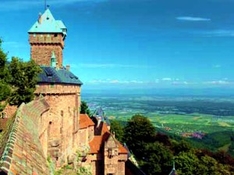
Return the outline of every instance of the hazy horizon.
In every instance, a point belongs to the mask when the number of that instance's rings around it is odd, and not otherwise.
[[[100,95],[111,95],[109,96],[116,95],[147,95],[168,96],[191,96],[212,97],[229,98],[234,98],[234,88],[151,88],[147,89],[147,88],[142,89],[132,88],[127,89],[119,88],[102,88],[98,89],[88,88],[83,88],[82,86],[81,92],[81,96]]]
[[[68,29],[64,51],[64,65],[70,64],[72,72],[84,82],[84,87],[103,88],[103,89],[116,87],[125,89],[134,88],[174,88],[181,87],[185,88],[234,87],[234,53],[233,49],[234,41],[234,25],[233,21],[234,15],[234,1],[230,0],[199,0],[195,1],[181,0],[174,1],[168,0],[68,0],[46,0],[51,12],[56,20],[62,20]],[[2,45],[4,51],[8,52],[9,59],[13,56],[17,56],[25,60],[30,60],[30,46],[28,42],[28,31],[31,27],[38,19],[39,12],[44,13],[44,0],[39,1],[25,0],[1,0],[0,7],[0,36],[4,41]]]

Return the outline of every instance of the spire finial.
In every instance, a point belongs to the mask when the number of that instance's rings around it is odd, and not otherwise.
[[[44,0],[44,6],[45,10],[49,8],[49,5],[47,4],[47,0]]]
[[[45,11],[47,8],[47,4],[46,0],[44,2]]]

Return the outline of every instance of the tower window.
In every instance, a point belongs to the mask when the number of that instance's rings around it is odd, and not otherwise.
[[[54,33],[54,37],[57,37],[59,35],[55,34]]]

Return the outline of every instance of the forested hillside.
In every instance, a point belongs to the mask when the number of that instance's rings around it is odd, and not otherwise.
[[[116,136],[120,141],[125,142],[135,157],[141,169],[148,175],[168,175],[172,169],[173,159],[175,162],[176,169],[178,174],[194,175],[209,174],[223,174],[228,175],[234,174],[234,167],[233,169],[234,160],[231,156],[226,153],[221,151],[217,152],[212,152],[208,150],[204,149],[198,149],[194,147],[186,141],[181,138],[177,138],[175,139],[163,134],[156,130],[154,126],[148,118],[141,115],[135,115],[130,119],[129,119],[124,127],[118,121],[114,120],[111,121],[111,126],[112,132],[115,132]]]

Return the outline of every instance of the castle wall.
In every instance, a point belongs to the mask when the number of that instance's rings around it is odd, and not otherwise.
[[[84,129],[79,129],[79,138],[80,136],[79,144],[80,146],[84,145],[88,145],[88,128],[82,128]]]
[[[67,157],[75,152],[77,148],[78,144],[78,124],[79,118],[80,96],[80,87],[71,85],[53,85],[55,86],[47,85],[39,85],[35,93],[36,95],[42,94],[47,102],[50,106],[49,112],[41,117],[39,132],[40,140],[45,151],[46,155],[52,157],[53,160],[56,161],[57,165],[60,166],[67,163]]]
[[[15,105],[11,105],[7,104],[7,105],[4,109],[2,113],[4,113],[4,118],[8,118],[12,117],[15,113],[18,107]]]
[[[88,129],[88,142],[90,142],[94,137],[94,126],[90,127]]]
[[[29,40],[31,47],[31,57],[37,64],[46,66],[50,66],[52,52],[54,52],[58,63],[58,66],[61,67],[63,62],[63,52],[64,44],[63,35],[61,34],[30,34],[29,36]]]
[[[127,154],[121,154],[119,148],[120,145],[119,145],[117,141],[114,137],[115,136],[110,135],[110,136],[106,142],[105,141],[104,152],[104,174],[106,175],[110,174],[121,175],[125,175],[125,162],[127,159]]]
[[[80,128],[79,131],[79,136],[80,140],[79,141],[79,145],[88,145],[91,140],[93,139],[94,135],[94,126],[90,126],[86,128]]]

